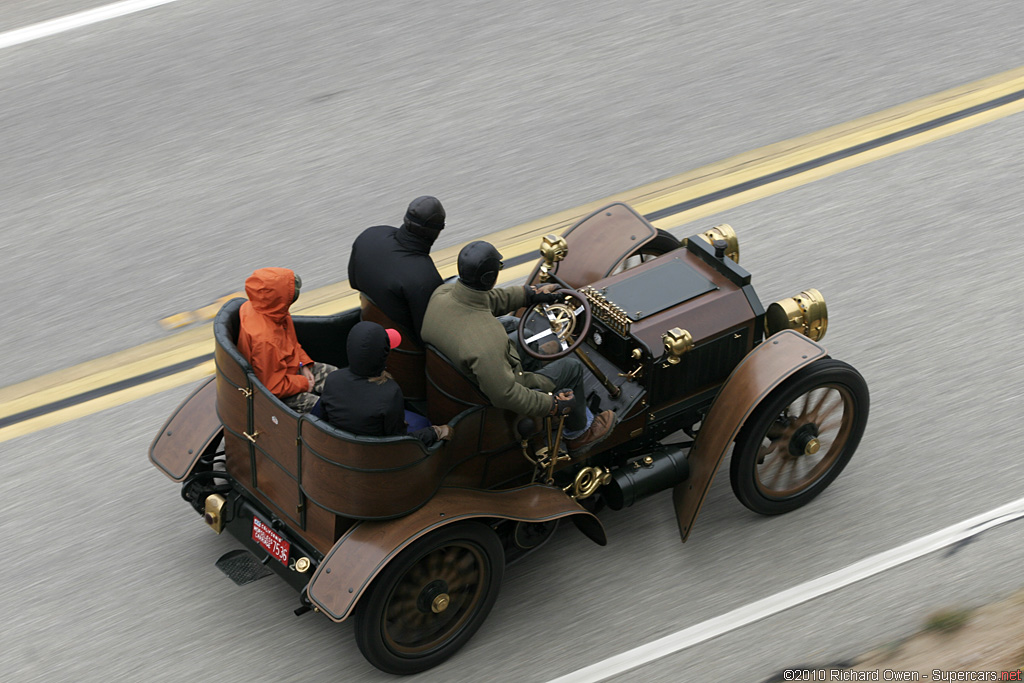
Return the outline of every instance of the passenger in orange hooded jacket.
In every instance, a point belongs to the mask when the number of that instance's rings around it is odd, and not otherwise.
[[[302,281],[291,269],[270,267],[256,270],[246,281],[245,290],[249,300],[240,307],[240,329],[237,348],[249,362],[256,376],[264,386],[287,405],[299,412],[307,412],[315,405],[327,375],[337,368],[331,365],[316,362],[301,348],[288,307],[298,299]]]

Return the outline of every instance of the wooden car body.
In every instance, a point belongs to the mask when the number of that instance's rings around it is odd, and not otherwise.
[[[619,417],[615,432],[582,458],[565,457],[550,464],[546,477],[533,454],[543,447],[548,436],[542,424],[523,435],[519,416],[495,406],[436,349],[406,344],[392,352],[388,367],[409,398],[434,424],[451,424],[455,437],[427,448],[413,436],[365,437],[347,433],[314,416],[296,414],[263,386],[236,347],[242,298],[226,303],[214,322],[216,375],[182,405],[153,442],[149,457],[169,478],[182,483],[184,496],[218,533],[226,528],[301,593],[303,602],[339,622],[350,615],[362,596],[395,557],[445,526],[476,520],[497,530],[507,557],[533,549],[518,536],[524,528],[543,529],[566,517],[598,544],[606,543],[600,521],[580,503],[599,489],[614,510],[642,497],[671,487],[682,540],[686,540],[721,461],[758,407],[804,368],[827,356],[823,346],[790,328],[765,338],[765,309],[753,289],[750,274],[728,257],[722,243],[696,235],[674,249],[659,248],[646,263],[627,262],[666,237],[626,205],[614,204],[592,214],[564,233],[567,256],[537,264],[528,283],[553,282],[582,292],[589,302],[593,320],[579,353],[589,368],[584,381],[588,403],[595,410],[614,410]],[[360,319],[391,323],[365,296],[361,308],[326,317],[294,317],[296,332],[303,347],[315,360],[346,367],[345,338]],[[666,446],[661,439],[680,432],[691,440]],[[598,481],[581,493],[580,478]],[[856,409],[866,415],[866,392]]]

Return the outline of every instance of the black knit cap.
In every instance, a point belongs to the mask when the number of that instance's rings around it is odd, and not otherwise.
[[[484,241],[475,241],[466,245],[460,252],[458,258],[458,268],[459,280],[468,287],[480,291],[488,291],[495,285],[499,271],[503,268],[502,256],[493,245]]]
[[[432,196],[422,196],[415,199],[409,204],[404,220],[404,227],[414,234],[432,241],[437,239],[439,232],[445,228],[446,213],[440,201]]]

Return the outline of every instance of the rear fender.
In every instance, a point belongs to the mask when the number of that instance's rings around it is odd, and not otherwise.
[[[673,499],[682,542],[686,541],[716,473],[727,451],[750,414],[763,399],[793,373],[827,354],[826,349],[796,331],[784,330],[767,339],[746,356],[733,371],[719,392],[702,424],[688,459],[690,470],[689,478],[676,485],[673,491]]]
[[[173,481],[181,482],[190,475],[200,456],[219,441],[224,429],[216,413],[216,385],[212,376],[200,385],[175,411],[153,441],[149,451],[149,459],[156,467]]]
[[[395,520],[379,522],[363,522],[355,525],[332,547],[318,567],[308,585],[307,594],[313,605],[333,621],[340,622],[349,616],[358,600],[381,570],[406,547],[419,538],[445,525],[476,518],[501,519],[530,522],[541,522],[570,517],[582,532],[600,545],[606,545],[605,533],[599,520],[558,489],[537,484],[500,491],[444,487],[423,507],[411,514]]]

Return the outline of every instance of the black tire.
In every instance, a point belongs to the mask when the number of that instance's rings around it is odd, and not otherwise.
[[[755,512],[766,515],[781,514],[803,506],[819,494],[839,475],[854,453],[862,437],[868,417],[869,393],[863,377],[848,363],[825,357],[798,371],[775,390],[755,408],[736,439],[730,470],[732,487],[739,501]]]
[[[615,274],[632,268],[681,247],[681,241],[673,235],[665,230],[658,229],[655,237],[630,254],[613,268],[610,274]]]
[[[354,628],[357,645],[366,659],[382,671],[402,675],[418,673],[438,665],[456,653],[472,636],[484,621],[497,598],[504,570],[504,551],[497,534],[488,526],[473,521],[444,527],[415,541],[384,568],[357,605],[354,615]]]

